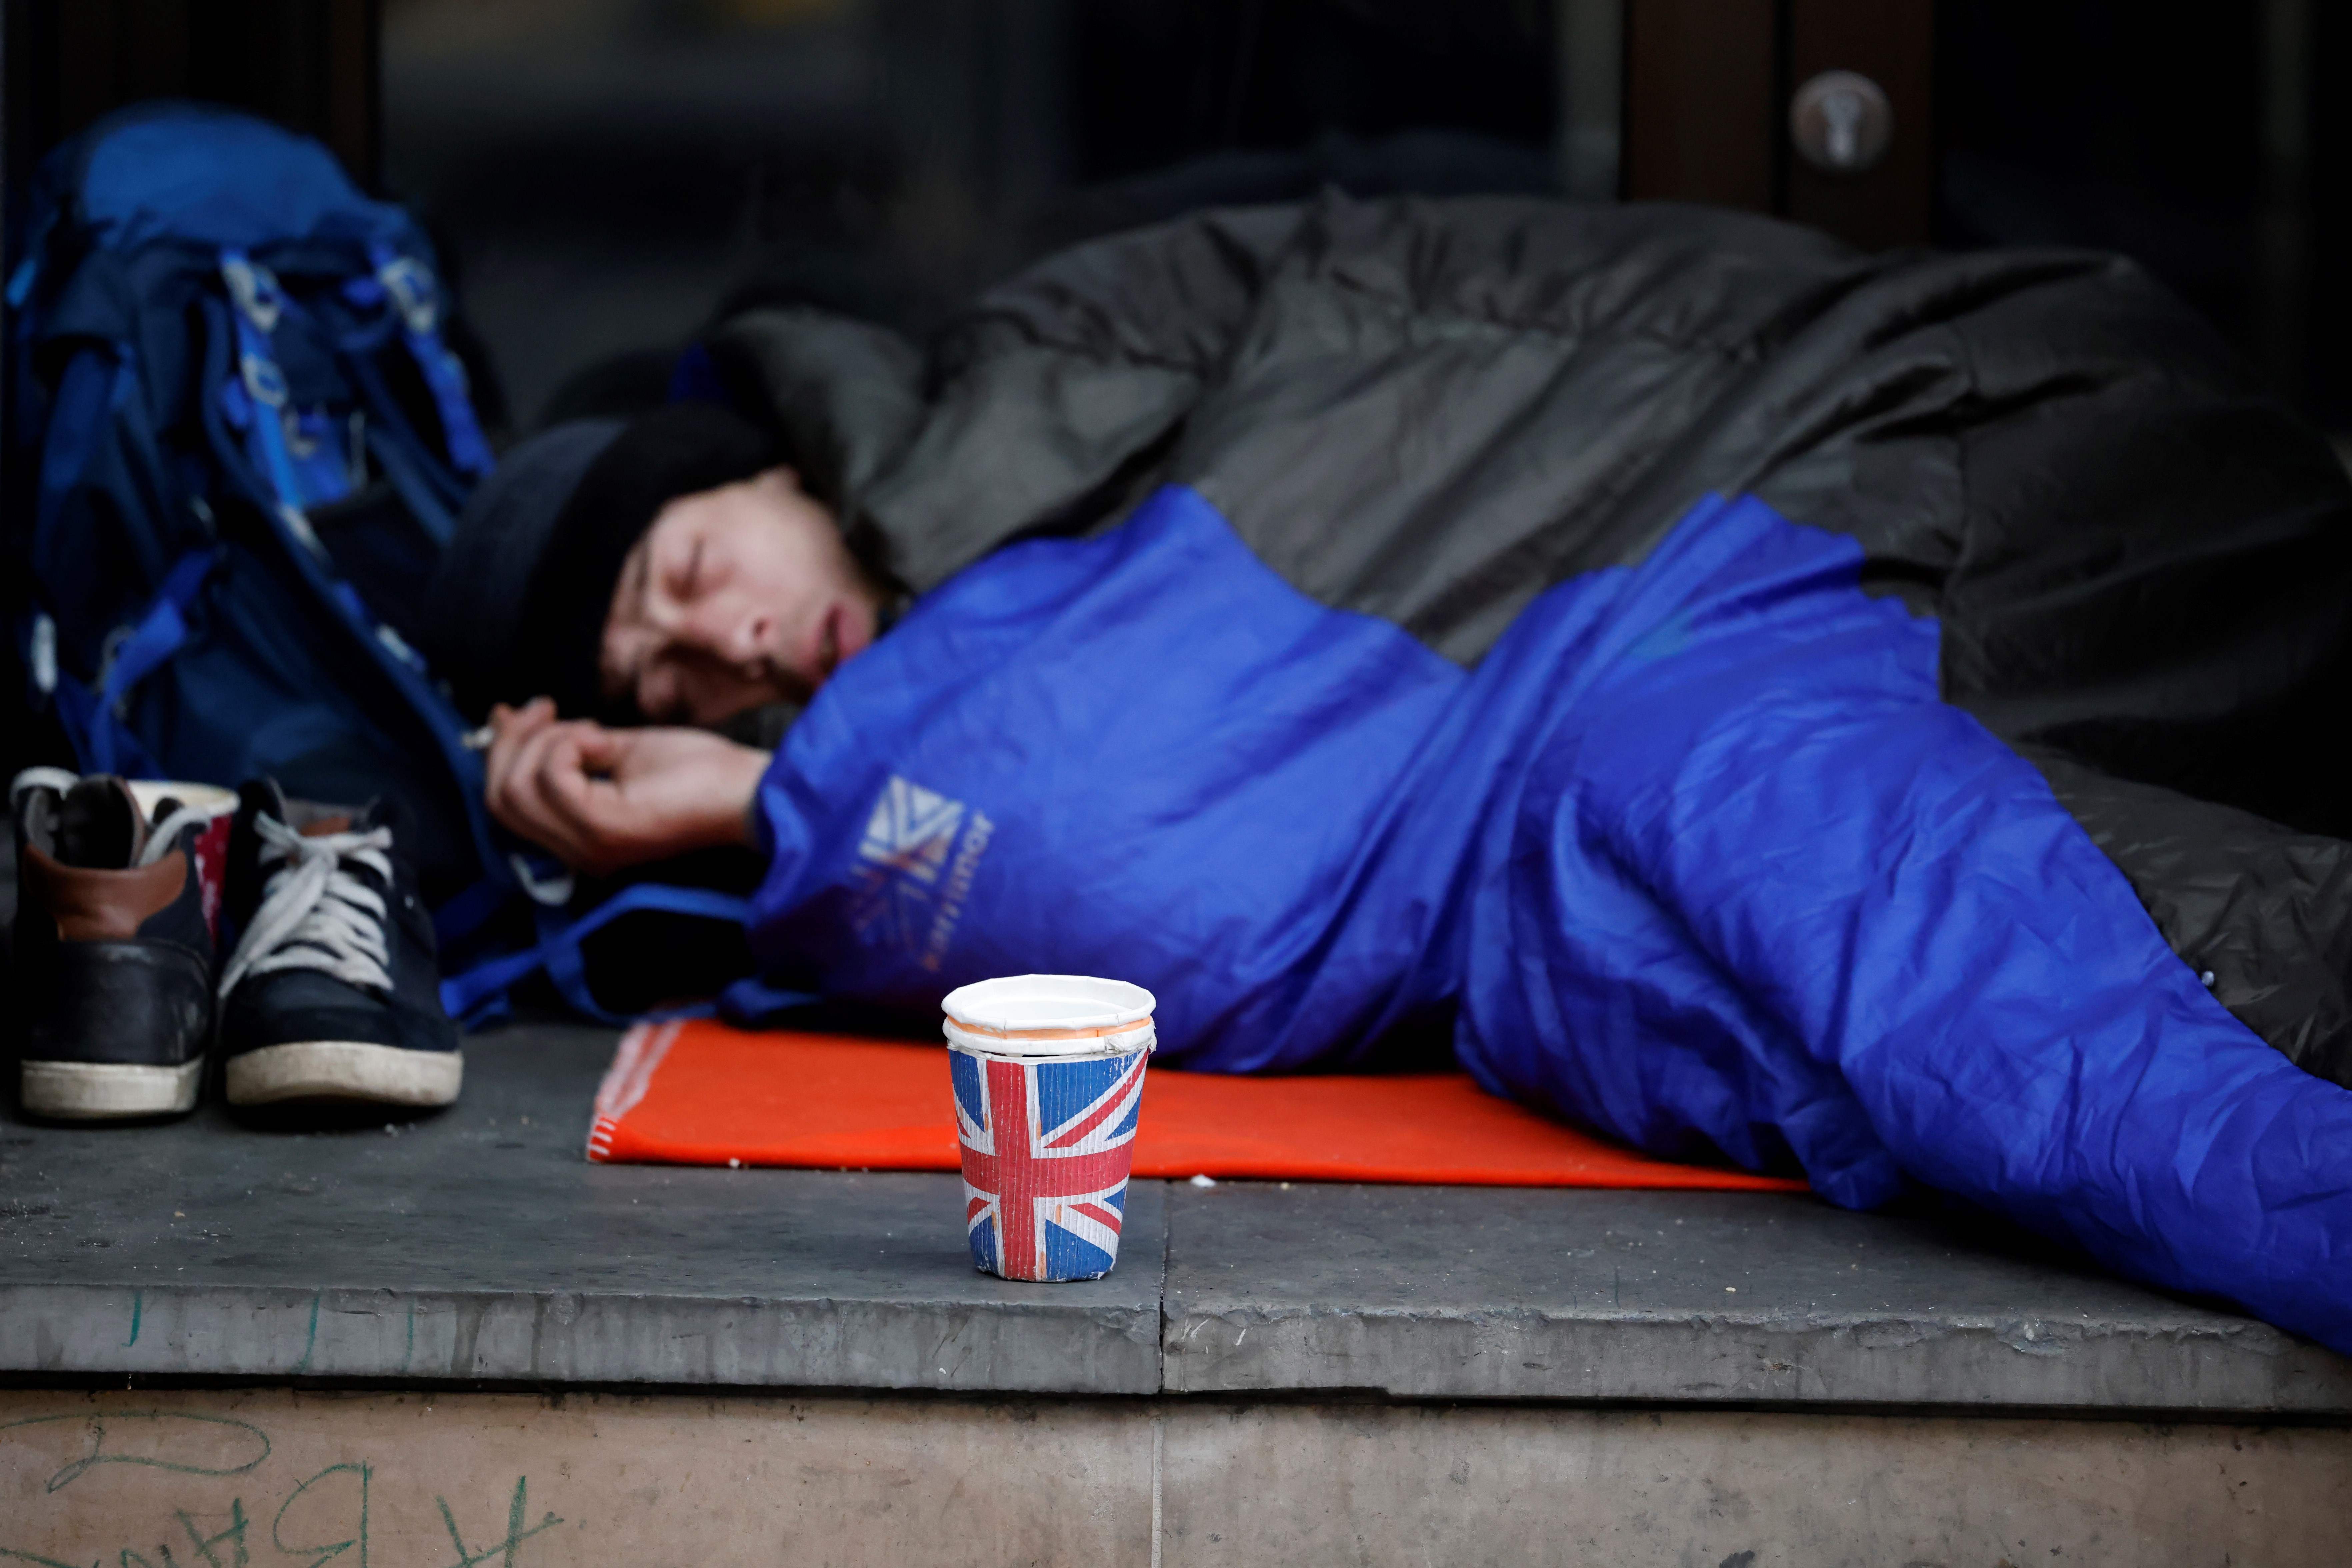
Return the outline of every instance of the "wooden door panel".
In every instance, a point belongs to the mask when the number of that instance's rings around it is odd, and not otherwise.
[[[1775,0],[1627,0],[1625,195],[1632,199],[1677,199],[1769,211],[1775,206],[1774,157],[1777,142],[1774,69],[1777,22]]]

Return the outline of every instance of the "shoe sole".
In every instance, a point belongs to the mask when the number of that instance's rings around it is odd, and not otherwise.
[[[360,1101],[415,1108],[444,1107],[457,1100],[462,1081],[462,1059],[457,1052],[413,1051],[373,1043],[345,1041],[311,1041],[260,1047],[227,1058],[226,1065],[226,1095],[230,1105],[249,1106],[299,1100]]]
[[[184,1113],[194,1109],[198,1098],[205,1063],[201,1057],[176,1067],[53,1060],[26,1060],[21,1063],[20,1085],[22,1107],[27,1114],[48,1119],[76,1121],[122,1120]]]

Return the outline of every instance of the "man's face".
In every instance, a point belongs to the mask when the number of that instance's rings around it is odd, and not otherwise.
[[[875,637],[881,595],[855,563],[827,510],[803,492],[790,468],[775,468],[746,481],[672,500],[625,560],[604,631],[599,666],[607,695],[629,695],[650,721],[713,725],[770,702],[807,700],[840,663],[866,648]]]

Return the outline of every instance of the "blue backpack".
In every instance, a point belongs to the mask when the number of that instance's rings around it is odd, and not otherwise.
[[[575,1010],[613,1020],[588,988],[581,942],[621,916],[642,910],[740,923],[744,901],[706,889],[638,884],[575,921],[565,912],[571,883],[492,825],[484,807],[482,765],[462,717],[414,647],[425,590],[468,489],[492,464],[458,362],[440,332],[446,308],[427,241],[402,208],[366,198],[320,144],[239,112],[162,101],[119,111],[47,156],[33,183],[7,286],[16,449],[6,466],[8,595],[35,710],[53,713],[84,770],[234,784],[263,773],[313,799],[400,798],[440,938],[448,1011],[472,1024],[501,1013],[510,985],[541,973]],[[799,997],[738,985],[745,1011]]]

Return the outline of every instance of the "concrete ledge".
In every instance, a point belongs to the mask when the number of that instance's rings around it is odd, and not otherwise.
[[[961,1233],[961,1185],[954,1176],[588,1165],[582,1152],[590,1099],[614,1044],[608,1030],[533,1028],[469,1043],[467,1092],[453,1112],[402,1127],[289,1135],[237,1126],[215,1105],[182,1122],[149,1128],[0,1128],[0,1372],[370,1378],[1137,1394],[1158,1389],[1163,1190],[1143,1183],[1129,1203],[1121,1268],[1105,1280],[1047,1288],[1007,1284],[975,1273]]]
[[[1171,1213],[1163,1381],[1171,1393],[1358,1387],[1404,1396],[1760,1402],[2336,1414],[2352,1410],[2352,1362],[2245,1317],[2182,1302],[2061,1261],[2002,1252],[1923,1219],[1843,1214],[1806,1196],[1234,1184],[1175,1192]]]
[[[466,1100],[450,1113],[402,1127],[298,1134],[240,1127],[214,1106],[175,1125],[101,1129],[0,1125],[0,1373],[391,1381],[1131,1394],[1369,1390],[1404,1398],[2011,1409],[2198,1416],[2352,1416],[2352,1363],[2248,1319],[2143,1290],[2015,1241],[1959,1234],[1921,1218],[1853,1215],[1786,1195],[1137,1183],[1117,1271],[1106,1280],[1066,1286],[1012,1286],[974,1273],[961,1235],[961,1187],[953,1176],[588,1165],[581,1153],[592,1089],[613,1048],[609,1031],[537,1026],[470,1042]]]
[[[1073,1393],[1154,1393],[1160,1355],[1150,1313],[1128,1307],[1047,1310],[1000,1303],[583,1295],[565,1292],[409,1293],[385,1289],[295,1290],[260,1287],[135,1288],[61,1285],[0,1288],[0,1368],[13,1373],[573,1384]]]

